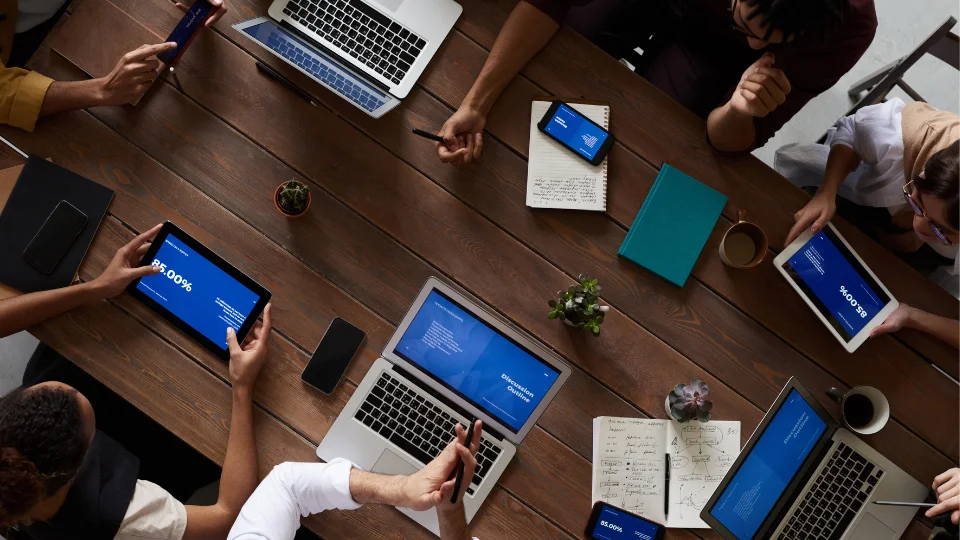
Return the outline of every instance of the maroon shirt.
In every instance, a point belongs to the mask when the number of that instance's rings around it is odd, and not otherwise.
[[[657,36],[659,46],[648,52],[639,74],[704,119],[713,109],[727,102],[746,69],[764,53],[750,48],[744,36],[730,28],[729,0],[685,0],[684,14],[676,15],[666,7],[668,0],[525,0],[560,23],[566,22],[587,37],[599,42],[617,34],[632,33],[635,43],[629,47],[643,46],[651,34],[668,34]],[[800,36],[790,43],[773,45],[768,49],[777,55],[774,67],[782,69],[791,83],[792,89],[785,102],[766,117],[755,119],[756,134],[755,147],[761,146],[811,99],[832,86],[855,65],[873,40],[878,23],[873,0],[851,0],[851,8],[838,31],[824,38]]]

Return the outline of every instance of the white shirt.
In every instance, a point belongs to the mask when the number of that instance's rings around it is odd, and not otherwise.
[[[169,492],[150,482],[138,479],[134,494],[129,504],[124,518],[114,540],[181,540],[185,532],[187,520],[186,511],[184,505],[173,497]]]
[[[353,500],[350,490],[350,470],[357,466],[346,460],[337,458],[328,463],[284,463],[276,466],[262,482],[244,505],[237,520],[228,535],[228,540],[292,540],[300,524],[300,518],[332,509],[352,510],[361,507]]]
[[[47,21],[57,13],[68,0],[19,0],[18,5],[18,18],[15,27],[15,33],[21,33],[31,29]]]
[[[861,163],[844,181],[838,190],[839,195],[857,204],[888,209],[891,216],[908,207],[903,198],[902,187],[905,183],[904,168],[904,150],[902,128],[902,111],[905,105],[901,99],[894,98],[887,102],[863,108],[853,115],[842,118],[828,133],[826,144],[793,144],[784,146],[776,152],[774,168],[798,187],[821,186],[829,152],[833,145],[841,144],[850,148],[861,158]],[[946,258],[954,260],[952,264],[939,267],[927,277],[937,283],[955,297],[960,298],[960,259],[957,246],[945,246],[935,239],[926,244]]]

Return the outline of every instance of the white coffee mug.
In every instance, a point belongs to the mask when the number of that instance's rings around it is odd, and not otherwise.
[[[873,387],[867,386],[857,386],[844,393],[841,389],[835,388],[828,389],[827,394],[840,404],[844,425],[852,431],[862,435],[870,435],[878,432],[886,425],[890,416],[890,406],[888,401],[881,391]]]

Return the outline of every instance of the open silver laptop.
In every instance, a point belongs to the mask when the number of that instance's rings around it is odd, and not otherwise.
[[[267,16],[236,24],[234,28],[373,117],[378,118],[398,105],[401,99],[406,97],[461,13],[463,8],[452,0],[276,0],[271,5]]]
[[[467,425],[473,416],[482,420],[484,425],[476,472],[463,499],[467,518],[470,522],[514,455],[517,447],[570,375],[570,367],[527,334],[518,331],[475,300],[465,296],[435,278],[429,278],[380,357],[366,375],[317,449],[317,455],[326,462],[338,457],[349,459],[364,469],[387,474],[411,474],[436,457],[454,437],[454,424]],[[399,509],[439,536],[436,510],[421,512]]]
[[[872,505],[873,500],[923,501],[929,490],[849,431],[840,427],[795,378],[791,378],[701,512],[700,517],[725,539],[755,539],[892,540],[901,536],[915,515],[916,508]]]

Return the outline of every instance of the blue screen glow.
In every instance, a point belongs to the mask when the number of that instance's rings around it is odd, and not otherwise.
[[[827,425],[801,395],[796,390],[792,390],[716,502],[710,513],[715,518],[740,540],[752,539],[799,469],[826,430]]]
[[[551,135],[576,152],[591,160],[595,157],[598,151],[608,137],[608,133],[595,125],[565,104],[561,104],[552,118],[546,125],[544,130]]]
[[[868,274],[831,229],[827,228],[815,235],[782,266],[814,304],[818,310],[846,341],[850,341],[890,300],[872,277]]]
[[[559,376],[559,372],[475,317],[439,292],[432,290],[397,345],[395,353],[418,366],[449,388],[459,393],[516,432],[521,428]]]
[[[259,296],[209,261],[200,254],[176,238],[171,233],[166,236],[152,263],[162,269],[162,273],[142,278],[136,288],[223,349],[227,350],[226,329],[231,327],[238,331],[257,304]]]
[[[659,525],[641,518],[628,514],[618,509],[605,505],[600,512],[596,525],[591,533],[591,537],[596,540],[618,540],[622,539],[639,540],[653,540],[660,529]]]

